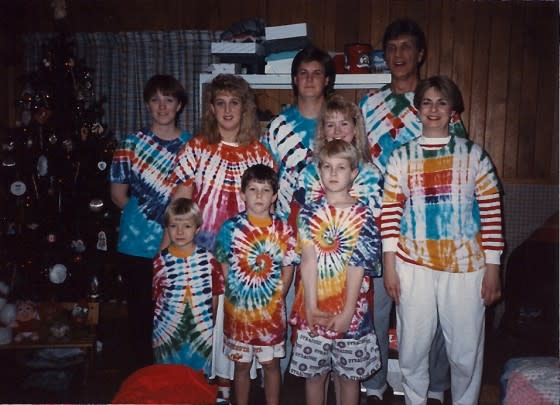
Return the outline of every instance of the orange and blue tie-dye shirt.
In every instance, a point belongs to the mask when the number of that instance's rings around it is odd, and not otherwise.
[[[360,338],[373,330],[372,312],[370,308],[371,303],[370,278],[381,276],[381,247],[379,234],[371,209],[359,201],[347,208],[337,208],[329,205],[326,199],[322,198],[303,207],[298,216],[298,242],[303,247],[313,244],[317,257],[317,305],[318,309],[334,315],[342,312],[345,300],[346,278],[349,266],[364,268],[364,275],[355,310],[349,329],[346,333],[334,333],[325,329],[319,329],[320,334],[329,338]],[[303,282],[298,284],[290,321],[297,329],[310,330],[305,318],[304,295]]]
[[[130,197],[122,212],[119,231],[118,251],[130,255],[148,258],[152,258],[157,254],[163,234],[163,213],[169,201],[174,186],[168,182],[168,178],[175,168],[177,161],[177,154],[180,149],[191,137],[190,133],[184,132],[177,138],[173,140],[164,140],[159,138],[150,130],[143,130],[127,136],[122,140],[114,153],[110,173],[110,182],[128,185]]]
[[[221,228],[216,241],[216,258],[228,266],[224,298],[224,335],[231,339],[253,345],[270,346],[280,343],[285,339],[286,327],[286,318],[283,293],[282,268],[299,263],[299,259],[295,252],[295,239],[292,228],[284,221],[273,215],[269,223],[255,224],[245,211],[225,222]]]
[[[500,193],[501,189],[497,175],[489,157],[480,146],[463,138],[452,136],[438,139],[421,138],[401,147],[394,152],[387,167],[381,221],[381,230],[384,251],[395,252],[403,260],[439,271],[456,272],[469,272],[482,270],[486,263],[499,264],[503,245]]]
[[[255,141],[246,145],[240,145],[224,142],[209,144],[204,136],[198,135],[187,144],[180,154],[178,164],[175,171],[175,182],[193,186],[193,198],[202,211],[203,223],[196,237],[197,243],[213,252],[215,239],[221,225],[227,220],[245,209],[245,205],[240,195],[242,176],[246,169],[256,164],[263,164],[274,168],[272,157],[260,142]]]

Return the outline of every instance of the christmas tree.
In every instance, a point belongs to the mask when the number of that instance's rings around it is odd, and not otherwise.
[[[109,262],[118,218],[110,200],[108,176],[115,140],[102,121],[104,99],[98,99],[94,89],[94,72],[74,57],[72,39],[64,33],[60,33],[43,46],[43,55],[37,70],[26,74],[23,79],[21,96],[17,102],[19,119],[15,128],[9,130],[2,145],[2,207],[1,226],[3,275],[10,274],[13,295],[38,300],[76,300],[96,295],[99,281],[103,278],[105,264]]]

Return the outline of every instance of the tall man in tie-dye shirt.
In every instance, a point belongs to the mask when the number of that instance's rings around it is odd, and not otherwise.
[[[280,360],[285,354],[286,316],[284,302],[284,298],[293,276],[293,265],[296,261],[295,246],[295,238],[291,227],[275,215],[270,213],[270,209],[277,196],[278,188],[278,177],[273,169],[259,163],[247,169],[243,175],[241,186],[241,197],[245,202],[246,210],[225,222],[221,228],[216,241],[216,253],[218,260],[222,263],[226,277],[226,283],[224,305],[224,351],[235,364],[234,380],[237,405],[247,405],[250,385],[249,372],[255,356],[264,370],[264,385],[267,404],[279,404],[280,389]]]
[[[417,110],[413,104],[414,90],[419,80],[419,71],[427,52],[424,33],[415,21],[408,19],[397,19],[386,28],[383,39],[383,46],[386,63],[391,72],[391,83],[370,92],[360,102],[373,163],[385,174],[387,162],[394,149],[421,136],[422,126],[417,115]],[[371,378],[363,383],[372,402],[375,398],[382,399],[387,386],[388,353],[388,334],[392,301],[385,290],[382,278],[374,279],[375,296],[374,315],[375,328],[379,341],[382,360],[382,369]],[[430,398],[443,402],[444,392],[449,386],[449,365],[446,355],[441,330],[438,330],[432,348],[430,362]],[[450,131],[464,138],[465,130],[459,115],[451,117]]]
[[[287,220],[291,212],[291,205],[296,187],[299,174],[311,161],[312,151],[318,119],[324,105],[327,96],[333,93],[336,74],[334,64],[330,56],[324,51],[313,46],[309,46],[300,51],[294,58],[291,69],[292,87],[296,101],[295,105],[290,106],[285,109],[277,116],[271,120],[262,141],[271,154],[279,173],[279,189],[275,212],[282,220]],[[281,363],[283,373],[288,366],[291,349],[290,336],[288,336],[286,356]],[[290,288],[285,304],[290,308],[294,297],[294,289]]]

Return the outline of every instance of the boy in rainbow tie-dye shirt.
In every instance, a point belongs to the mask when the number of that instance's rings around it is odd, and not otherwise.
[[[264,385],[267,404],[278,404],[280,391],[280,360],[285,354],[286,320],[284,299],[292,280],[293,272],[293,265],[296,261],[295,240],[291,226],[274,215],[269,214],[278,193],[278,177],[273,169],[265,165],[258,164],[251,167],[244,172],[241,183],[241,198],[245,201],[246,210],[231,218],[223,224],[216,240],[216,256],[223,266],[226,280],[224,300],[224,353],[235,363],[234,374],[234,381],[237,405],[248,405],[251,365],[255,356],[264,370]]]
[[[298,241],[302,248],[301,269],[302,282],[298,287],[290,321],[298,331],[289,373],[306,378],[306,404],[311,405],[322,405],[324,401],[324,388],[327,376],[331,371],[339,375],[341,404],[357,404],[359,397],[359,382],[369,376],[380,367],[379,353],[370,309],[371,295],[371,277],[380,276],[380,239],[373,215],[369,207],[354,199],[349,192],[352,184],[358,173],[358,153],[355,146],[341,139],[336,139],[326,143],[318,153],[320,175],[325,191],[325,197],[305,205],[298,215]]]

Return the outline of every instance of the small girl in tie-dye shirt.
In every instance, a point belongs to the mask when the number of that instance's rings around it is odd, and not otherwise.
[[[380,276],[380,237],[370,208],[354,198],[348,193],[358,173],[358,152],[354,145],[339,139],[326,143],[318,153],[319,171],[325,192],[325,197],[304,206],[298,217],[298,243],[302,244],[301,271],[302,282],[298,287],[290,321],[298,331],[289,373],[306,378],[307,403],[322,404],[327,376],[331,371],[339,375],[341,404],[357,403],[359,398],[359,381],[365,379],[380,367],[377,343],[369,303],[371,299],[370,277]]]
[[[153,283],[152,295],[154,302],[154,311],[152,343],[155,363],[164,364],[180,364],[196,370],[201,370],[208,376],[211,370],[212,338],[213,322],[217,308],[218,296],[223,293],[223,273],[220,264],[209,250],[195,244],[194,239],[202,222],[200,210],[192,200],[180,198],[172,201],[166,209],[164,216],[166,232],[171,240],[170,246],[162,250],[154,260]]]

